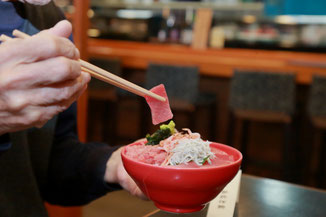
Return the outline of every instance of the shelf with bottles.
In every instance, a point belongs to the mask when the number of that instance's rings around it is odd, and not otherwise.
[[[299,22],[296,21],[295,17],[291,16],[281,16],[273,18],[263,18],[258,19],[251,16],[245,16],[242,20],[234,21],[219,19],[215,19],[212,24],[211,35],[212,36],[215,29],[221,29],[223,39],[225,47],[242,48],[276,49],[281,50],[306,51],[319,52],[326,52],[326,26],[325,17],[320,16],[318,21],[311,22],[316,18],[312,17],[306,17]],[[214,38],[210,37],[210,45]]]
[[[197,10],[208,8],[214,12],[213,13],[223,17],[228,17],[229,19],[240,18],[246,15],[261,16],[262,10],[262,3],[245,3],[231,0],[237,4],[226,4],[207,2],[170,2],[166,3],[160,2],[153,2],[149,4],[141,3],[138,4],[121,2],[93,0],[91,3],[93,14],[91,18],[91,28],[89,32],[90,37],[98,37],[103,38],[148,41],[155,41],[172,43],[177,42],[176,38],[184,36],[184,40],[181,40],[183,44],[190,44],[190,31],[193,27],[194,19]],[[215,7],[210,6],[215,5]]]
[[[202,1],[196,0],[180,0],[182,1],[174,0],[90,0],[91,7],[96,9],[98,13],[106,13],[110,9],[122,9],[161,10],[168,8],[168,9],[175,10],[182,9],[180,10],[188,9],[209,8],[215,11],[225,12],[225,13],[229,14],[230,12],[235,13],[239,13],[261,15],[264,7],[262,1],[264,0],[206,0]],[[66,14],[72,14],[74,10],[73,0],[54,0],[57,6],[61,8]]]
[[[263,9],[263,4],[261,0],[250,1],[236,0],[215,0],[213,1],[209,0],[205,1],[187,0],[183,1],[163,0],[159,1],[155,0],[92,0],[91,3],[92,7],[117,9],[122,8],[150,10],[168,8],[172,10],[177,9],[182,9],[189,8],[193,9],[204,8],[210,8],[216,11],[224,11],[233,12],[240,11],[248,13],[248,12],[252,13],[256,13],[260,14]]]
[[[270,17],[258,16],[250,14],[242,15],[237,15],[215,11],[213,14],[212,24],[207,45],[210,47],[223,48],[223,47],[268,49],[323,52],[326,50],[326,16],[286,16]],[[190,45],[192,41],[196,10],[191,8],[177,9],[172,10],[168,8],[148,10],[93,8],[94,13],[91,22],[92,26],[89,32],[89,37],[150,42],[159,43],[169,43]]]

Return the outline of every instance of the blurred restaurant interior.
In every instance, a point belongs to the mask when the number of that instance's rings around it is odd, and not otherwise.
[[[307,1],[303,0],[120,0],[92,0],[88,1],[56,0],[56,4],[63,10],[74,27],[74,39],[81,52],[83,58],[94,64],[148,89],[160,83],[166,85],[177,129],[188,128],[199,133],[206,139],[233,146],[242,152],[243,156],[242,170],[245,174],[274,179],[315,188],[326,189],[326,12],[326,0]],[[126,145],[155,131],[155,126],[151,124],[149,109],[144,99],[93,78],[88,89],[88,93],[81,98],[79,104],[79,134],[84,141],[101,141],[113,145]],[[87,209],[83,216],[102,216],[91,214],[86,215]]]

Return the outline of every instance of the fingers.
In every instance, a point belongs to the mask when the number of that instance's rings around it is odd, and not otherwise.
[[[141,199],[145,200],[149,200],[149,199],[140,189],[132,179],[127,189],[130,189],[127,191],[129,191],[131,195],[138,197]]]
[[[8,132],[13,132],[19,130],[21,130],[35,126],[41,127],[42,126],[55,115],[63,111],[63,108],[60,107],[56,105],[55,106],[43,107],[30,106],[23,110],[18,112],[19,113],[14,113],[6,112],[8,113],[1,112],[0,118],[1,116],[0,124],[5,127],[8,129],[2,129]],[[4,123],[6,124],[1,124]]]
[[[62,21],[50,29],[25,39],[17,38],[9,40],[1,44],[0,49],[0,117],[1,133],[11,132],[33,126],[41,127],[55,115],[69,107],[82,93],[87,88],[87,84],[90,80],[89,74],[81,72],[81,67],[78,61],[79,57],[79,51],[67,38],[71,33],[72,28],[70,23],[66,21]],[[3,130],[4,126],[7,129]]]
[[[138,197],[142,199],[147,199],[147,198],[128,174],[125,169],[122,162],[121,156],[121,152],[122,148],[120,148],[114,152],[111,156],[107,163],[106,174],[105,172],[104,180],[109,183],[119,183],[122,187],[133,195]]]
[[[88,74],[83,72],[77,79],[62,83],[54,84],[56,85],[35,88],[23,90],[17,90],[7,91],[3,98],[5,100],[7,107],[6,109],[9,111],[18,111],[23,109],[28,106],[43,106],[56,105],[66,108],[79,97],[86,88],[90,78]]]
[[[64,56],[71,59],[78,59],[79,57],[79,53],[78,49],[76,49],[75,45],[68,39],[66,38],[53,35],[46,32],[42,32],[38,34],[33,36],[27,40],[26,39],[26,43],[30,43],[30,47],[34,44],[38,44],[41,48],[39,50],[35,50],[31,55],[38,56],[38,60],[41,59],[45,59],[53,57],[62,56]]]
[[[26,64],[21,64],[15,67],[14,72],[11,72],[9,76],[4,77],[2,81],[0,81],[1,85],[7,88],[11,88],[10,84],[14,84],[16,88],[26,88],[40,86],[40,85],[44,86],[71,80],[73,80],[79,77],[81,73],[81,67],[79,61],[69,59],[64,57],[56,57],[39,62]]]
[[[88,83],[90,79],[88,74],[84,73],[82,73],[78,78],[78,79],[63,83],[61,83],[48,87],[41,88],[37,89],[34,89],[32,94],[29,95],[31,95],[30,99],[26,99],[30,102],[31,105],[45,105],[43,106],[54,104],[71,101],[73,102],[73,101],[77,100],[82,93],[87,87],[87,83]],[[33,100],[33,95],[35,96]],[[36,95],[37,97],[39,99],[36,99]]]
[[[71,35],[72,31],[72,26],[70,22],[66,20],[63,20],[59,22],[53,27],[48,30],[44,30],[47,31],[48,31],[48,33],[58,36],[67,38]]]
[[[129,175],[127,176],[126,176],[124,180],[121,184],[122,187],[126,190],[132,195],[140,198],[144,200],[148,200],[147,196],[143,193],[137,185]]]
[[[120,185],[132,195],[140,198],[145,200],[148,199],[145,195],[140,189],[134,181],[129,175],[126,171],[122,163],[121,163],[118,168],[118,178]]]
[[[62,56],[66,57],[70,59],[79,59],[79,52],[70,40],[66,38],[56,36],[46,32],[42,32],[29,38],[23,39],[14,39],[7,42],[3,44],[2,48],[5,52],[4,56],[7,57],[8,61],[12,61],[22,63],[30,63],[39,61],[55,57]]]
[[[49,120],[55,115],[67,109],[81,94],[86,88],[86,84],[85,87],[77,92],[69,99],[53,105],[45,106],[39,106],[31,105],[27,106],[23,109],[18,110],[14,111],[12,110],[0,111],[0,125],[7,129],[1,129],[7,132],[11,132],[28,128],[35,126],[37,127],[41,127]]]

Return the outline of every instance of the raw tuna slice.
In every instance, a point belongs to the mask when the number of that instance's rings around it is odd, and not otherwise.
[[[166,99],[165,102],[158,100],[149,96],[145,96],[145,98],[151,110],[152,119],[152,123],[155,125],[166,121],[170,119],[172,119],[173,115],[171,111],[167,95],[165,88],[163,84],[160,84],[160,85],[153,87],[150,91],[159,95],[165,98]]]

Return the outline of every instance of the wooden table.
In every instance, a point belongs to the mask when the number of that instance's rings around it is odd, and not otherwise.
[[[139,42],[123,41],[99,39],[88,39],[88,51],[90,57],[121,58],[124,67],[139,69],[146,69],[150,62],[169,64],[194,65],[198,66],[201,74],[209,76],[222,77],[231,78],[234,69],[252,69],[285,72],[291,72],[296,73],[298,84],[309,84],[314,73],[322,74],[326,75],[326,68],[324,67],[326,62],[326,54],[318,53],[279,51],[258,50],[246,49],[234,49],[230,48],[220,49],[211,49],[197,50],[193,49],[188,46],[165,44],[158,44]]]
[[[319,190],[291,184],[275,180],[265,178],[261,178],[247,175],[242,175],[240,191],[240,198],[236,208],[234,216],[239,217],[326,217],[326,191]],[[141,200],[131,196],[124,191],[117,191],[109,194],[104,198],[84,208],[84,217],[89,217],[93,216],[100,217],[143,217],[157,209],[152,202]],[[205,210],[200,212],[191,214],[171,214],[160,211],[153,216],[158,217],[205,217]]]

